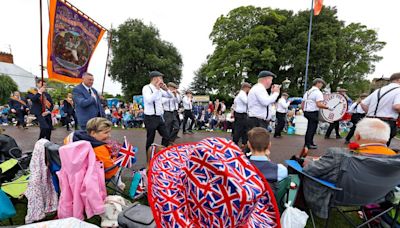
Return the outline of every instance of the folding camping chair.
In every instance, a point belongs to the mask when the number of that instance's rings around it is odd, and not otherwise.
[[[349,153],[346,159],[344,159],[341,165],[337,183],[331,183],[314,177],[309,175],[305,172],[297,161],[289,160],[286,161],[287,165],[295,170],[306,178],[316,182],[334,191],[329,204],[329,214],[324,227],[328,227],[332,208],[337,209],[340,213],[352,227],[362,227],[370,224],[374,219],[378,218],[395,208],[396,212],[392,225],[392,228],[399,215],[399,204],[390,204],[386,210],[371,218],[367,219],[363,206],[370,204],[387,202],[385,197],[400,184],[400,156],[377,156],[353,155]],[[357,225],[346,214],[346,213],[360,211],[363,213],[364,223]],[[355,206],[360,209],[343,211],[338,208],[342,206]],[[315,226],[313,216],[310,210],[314,228]]]
[[[282,180],[277,183],[277,191],[275,192],[275,196],[279,211],[281,214],[286,209],[285,204],[291,202],[289,206],[290,206],[294,203],[294,199],[296,198],[298,190],[298,188],[300,185],[300,180],[297,174],[290,174],[289,176]],[[291,188],[291,183],[294,183],[295,187]]]

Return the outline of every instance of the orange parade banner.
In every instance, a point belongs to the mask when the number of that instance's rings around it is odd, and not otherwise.
[[[66,1],[62,0],[50,0],[50,25],[48,39],[48,51],[47,68],[50,81],[51,80],[73,84],[77,84],[81,82],[83,73],[87,72],[88,66],[93,53],[106,30],[100,25]]]

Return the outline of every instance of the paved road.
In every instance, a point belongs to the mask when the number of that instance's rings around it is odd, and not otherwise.
[[[289,135],[279,139],[272,138],[271,158],[273,161],[283,163],[284,160],[289,158],[293,155],[298,153],[301,149],[304,141],[304,136]],[[112,138],[122,142],[124,136],[126,136],[129,142],[138,147],[139,151],[137,155],[137,162],[134,168],[139,168],[144,167],[146,159],[145,151],[146,131],[143,129],[131,129],[127,130],[117,129],[113,129],[112,134]],[[31,127],[26,130],[18,129],[15,127],[3,127],[7,131],[3,132],[15,138],[19,146],[25,151],[32,150],[39,134],[39,128],[35,127]],[[317,156],[322,155],[327,147],[343,147],[344,139],[325,139],[321,136],[316,136],[315,141],[319,148],[319,149],[310,151],[310,155]],[[176,141],[176,143],[195,142],[208,137],[223,137],[230,138],[230,133],[214,132],[197,132],[192,135],[182,135],[181,138]],[[52,132],[52,141],[58,144],[62,144],[64,138],[68,133],[65,128],[58,128]],[[396,139],[392,141],[392,147],[396,148],[400,148],[400,141]],[[155,142],[160,143],[161,139],[157,134]]]

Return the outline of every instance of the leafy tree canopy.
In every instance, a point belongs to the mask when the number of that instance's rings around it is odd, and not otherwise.
[[[0,105],[6,104],[7,103],[10,96],[13,92],[18,90],[18,87],[14,80],[9,76],[8,75],[0,74]]]
[[[195,76],[192,88],[197,93],[217,93],[232,96],[240,89],[240,85],[244,80],[255,84],[258,72],[262,70],[271,70],[279,76],[273,83],[280,83],[287,78],[292,82],[289,88],[290,96],[300,96],[303,92],[309,20],[309,10],[301,11],[295,14],[291,11],[249,6],[237,8],[222,16],[217,19],[209,38],[215,46],[214,52],[207,58],[207,62],[201,65]],[[361,86],[351,89],[352,96],[364,91],[366,75],[373,73],[375,68],[375,64],[383,58],[376,53],[384,47],[385,42],[379,41],[376,32],[359,23],[351,23],[347,25],[338,19],[336,8],[325,7],[319,16],[314,16],[311,40],[311,46],[308,84],[317,77],[321,77],[331,84],[331,88],[350,88],[350,84],[360,82]]]
[[[126,98],[130,98],[134,95],[141,94],[143,85],[150,83],[148,75],[150,71],[157,70],[163,73],[165,82],[171,82],[180,83],[182,71],[182,59],[180,54],[172,44],[166,41],[161,40],[158,29],[153,25],[145,25],[141,20],[133,19],[129,19],[117,28],[112,30],[112,37],[111,48],[113,57],[110,66],[111,78],[121,83],[123,92]]]

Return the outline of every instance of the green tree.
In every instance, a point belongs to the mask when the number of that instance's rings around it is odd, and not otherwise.
[[[68,93],[72,93],[72,89],[75,87],[72,85],[66,84],[54,81],[47,81],[47,85],[48,89],[47,89],[52,98],[52,99],[55,104],[65,99],[66,98]]]
[[[18,87],[14,80],[9,76],[4,74],[0,74],[0,105],[6,104],[7,103],[9,98],[12,93],[13,92],[18,90]]]
[[[216,91],[223,94],[233,96],[240,88],[240,83],[244,81],[255,83],[258,72],[264,69],[271,70],[279,76],[273,82],[280,84],[286,77],[292,82],[288,91],[293,96],[302,95],[305,78],[305,68],[309,18],[309,10],[301,11],[295,14],[291,11],[249,6],[237,8],[231,11],[225,16],[218,18],[214,25],[210,38],[215,46],[214,52],[207,58],[207,62],[201,66],[192,85],[203,85],[192,87],[199,88],[203,91]],[[308,85],[315,77],[323,77],[334,89],[338,86],[346,88],[353,82],[364,82],[366,75],[374,72],[375,64],[382,58],[376,54],[384,47],[385,43],[378,40],[376,31],[369,29],[364,25],[352,23],[347,25],[338,19],[336,8],[325,7],[321,14],[313,18]],[[357,94],[361,92],[364,86],[360,86],[358,90],[351,93]],[[208,86],[208,90],[201,89]]]
[[[148,75],[150,71],[157,70],[165,74],[164,81],[168,82],[172,81],[179,84],[181,79],[182,69],[182,60],[181,56],[175,47],[169,42],[161,40],[158,29],[153,25],[145,25],[141,20],[133,19],[129,19],[117,28],[112,30],[112,40],[111,44],[112,52],[112,58],[110,66],[110,70],[112,79],[118,81],[122,84],[122,90],[126,98],[130,98],[134,95],[141,94],[144,85],[149,83]]]

